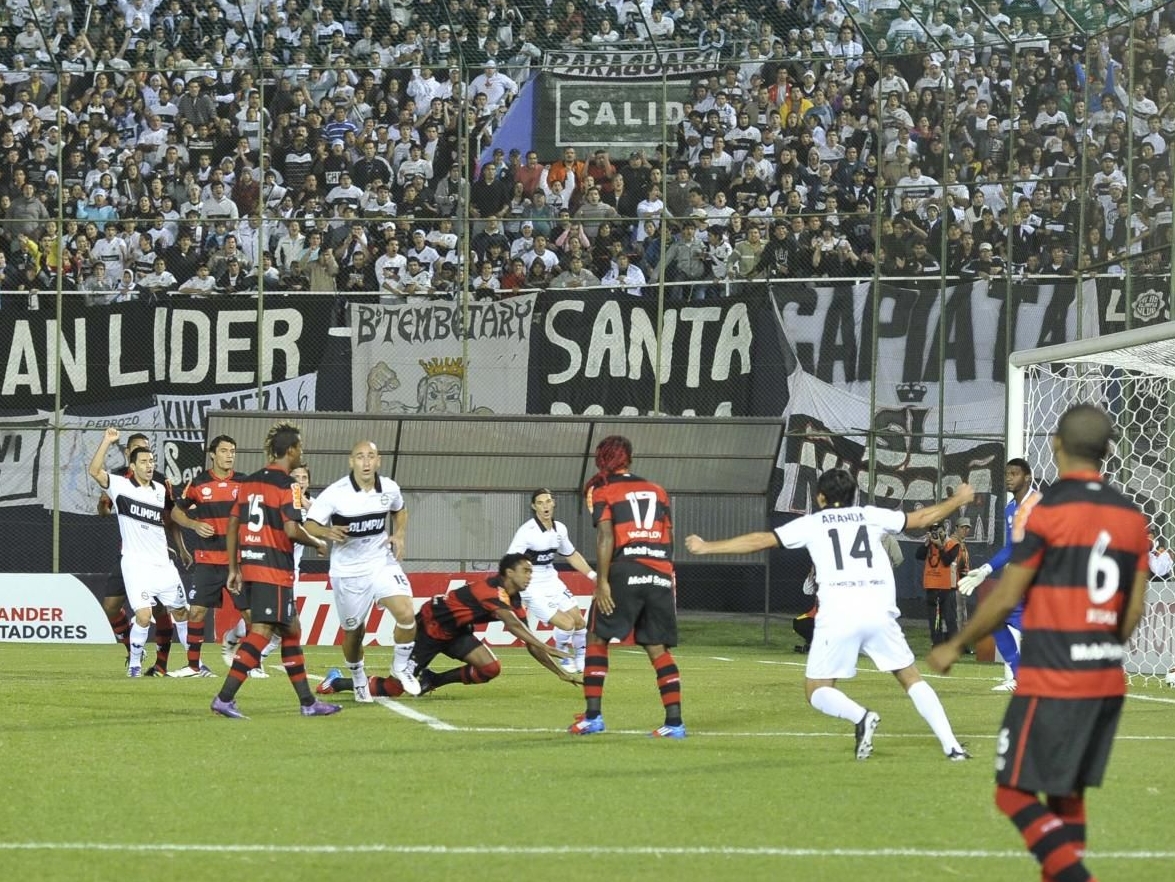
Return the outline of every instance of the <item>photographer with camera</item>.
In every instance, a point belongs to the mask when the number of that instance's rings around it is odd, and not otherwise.
[[[951,639],[958,632],[957,601],[957,588],[953,566],[962,548],[958,539],[947,535],[945,525],[939,521],[928,528],[924,544],[915,554],[916,559],[924,560],[923,585],[926,592],[928,616],[932,645],[937,645]]]

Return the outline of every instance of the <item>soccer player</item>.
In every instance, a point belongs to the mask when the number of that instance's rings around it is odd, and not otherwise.
[[[108,494],[117,513],[122,542],[120,563],[126,595],[134,615],[129,637],[128,677],[141,678],[144,648],[154,607],[169,609],[182,642],[186,642],[187,610],[180,578],[168,554],[165,520],[165,507],[168,496],[166,487],[154,479],[155,460],[148,447],[136,447],[130,455],[130,478],[110,473],[103,467],[109,447],[119,441],[118,428],[108,427],[89,465],[88,473]]]
[[[771,532],[755,532],[720,541],[706,541],[694,534],[686,538],[686,548],[693,554],[744,554],[776,547],[805,548],[812,557],[821,596],[812,648],[806,664],[806,696],[813,708],[856,725],[855,757],[861,761],[870,757],[880,716],[857,703],[837,688],[837,681],[856,676],[858,654],[866,652],[880,670],[892,673],[939,740],[944,755],[953,762],[971,758],[957,740],[936,692],[921,676],[897,620],[899,615],[893,570],[883,549],[882,535],[929,527],[971,501],[975,495],[969,484],[959,484],[951,498],[908,514],[898,510],[856,505],[857,483],[845,470],[829,470],[820,475],[816,500],[821,510],[793,520]]]
[[[584,668],[587,632],[585,620],[574,597],[560,579],[553,563],[556,553],[565,557],[573,568],[594,582],[597,574],[571,543],[566,525],[554,519],[555,502],[549,490],[540,488],[531,494],[531,506],[534,516],[519,527],[508,548],[508,553],[524,553],[533,564],[533,573],[530,583],[522,597],[527,610],[554,629],[554,646],[560,650],[572,650],[575,656],[560,663],[566,671],[583,673]]]
[[[102,604],[117,641],[127,650],[127,663],[129,667],[129,637],[131,625],[126,613],[126,590],[120,563],[111,573],[106,583],[106,594]],[[144,672],[145,677],[166,675],[171,644],[175,635],[175,625],[165,607],[158,605],[154,612],[155,626],[156,658],[154,664]],[[164,521],[180,559],[186,566],[192,563],[180,531],[171,516],[175,506],[171,485],[162,474],[156,471],[151,479],[165,487]],[[133,471],[129,465],[133,452],[138,449],[149,449],[149,440],[145,434],[136,433],[128,436],[125,451],[127,466],[121,474],[128,479],[133,479]],[[101,493],[98,504],[99,515],[113,514],[113,501],[107,493]]]
[[[958,587],[962,596],[970,596],[981,583],[993,573],[1002,569],[1012,558],[1017,511],[1022,506],[1030,505],[1041,494],[1032,487],[1032,472],[1027,460],[1015,458],[1008,461],[1005,470],[1005,485],[1011,496],[1005,508],[1006,536],[1004,545],[989,562],[971,571],[959,580]],[[993,634],[993,638],[1005,662],[1005,679],[991,690],[999,692],[1013,692],[1017,687],[1017,676],[1020,660],[1021,621],[1023,612],[1022,604],[1010,610],[1007,620]]]
[[[1081,403],[1063,413],[1051,443],[1060,479],[1022,508],[1011,558],[999,585],[956,638],[933,649],[927,661],[934,670],[947,673],[966,645],[996,630],[1015,607],[1023,605],[1023,640],[1018,689],[1011,698],[997,740],[995,805],[1011,820],[1042,867],[1043,879],[1083,882],[1094,879],[1084,864],[1086,819],[1084,790],[1101,784],[1125,696],[1124,649],[1142,616],[1148,577],[1146,519],[1138,508],[1099,474],[1114,434],[1110,419],[1100,407]]]
[[[349,456],[350,474],[328,486],[309,509],[306,530],[313,536],[335,543],[330,556],[329,575],[334,602],[344,634],[342,649],[357,702],[371,703],[365,670],[363,638],[373,605],[378,604],[394,616],[394,654],[390,672],[410,695],[420,695],[420,686],[410,666],[416,628],[411,585],[400,564],[406,547],[408,512],[398,483],[379,474],[381,459],[375,442],[364,440],[355,444]]]
[[[416,614],[417,634],[411,660],[423,694],[449,684],[477,685],[489,682],[500,674],[501,666],[491,650],[473,634],[473,625],[499,619],[508,632],[524,643],[532,657],[566,682],[581,686],[581,678],[564,670],[553,660],[567,655],[555,649],[530,631],[524,621],[525,613],[520,596],[531,580],[532,566],[525,554],[506,554],[499,563],[497,576],[470,583],[435,597]],[[368,681],[371,696],[395,698],[405,694],[404,682],[393,677],[370,677]],[[326,694],[353,689],[353,682],[333,670],[317,689]],[[463,666],[436,673],[427,667],[440,654],[466,662]]]
[[[189,481],[173,514],[173,518],[180,526],[190,529],[196,534],[194,584],[187,594],[190,606],[186,665],[172,672],[167,676],[180,678],[213,676],[213,672],[201,661],[207,610],[220,608],[228,576],[226,536],[228,521],[237,502],[240,479],[234,470],[236,443],[229,435],[219,435],[210,442],[207,449],[211,459],[211,466]],[[230,594],[235,606],[239,601],[239,595]]]
[[[663,725],[650,733],[652,737],[679,739],[687,737],[682,715],[680,673],[670,649],[677,644],[672,519],[668,494],[661,486],[631,474],[632,444],[626,437],[615,435],[606,437],[596,446],[595,463],[599,471],[585,486],[586,500],[596,526],[597,582],[589,614],[584,679],[585,713],[568,727],[569,734],[588,735],[606,731],[601,709],[603,691],[609,663],[609,640],[623,638],[631,631],[637,644],[643,647],[654,669],[665,716]]]
[[[250,631],[240,644],[222,688],[210,705],[212,711],[225,717],[243,719],[234,697],[251,670],[261,665],[261,653],[274,634],[280,635],[282,663],[299,699],[303,716],[324,716],[339,712],[342,706],[316,700],[307,683],[303,651],[300,642],[300,626],[294,599],[294,543],[312,545],[325,552],[326,543],[308,534],[302,526],[301,489],[290,473],[301,463],[302,441],[298,427],[281,421],[271,428],[263,445],[269,462],[264,469],[241,479],[237,504],[229,518],[226,533],[229,592],[243,593],[250,612]]]

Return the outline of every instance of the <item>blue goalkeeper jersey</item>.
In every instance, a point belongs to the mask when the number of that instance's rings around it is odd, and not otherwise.
[[[999,571],[1010,562],[1014,543],[1014,521],[1020,505],[1019,501],[1013,496],[1008,502],[1005,508],[1005,544],[992,558],[988,563],[994,573]],[[1025,602],[1021,600],[1009,615],[1007,621],[1018,629]],[[1035,488],[1030,488],[1025,496],[1026,500]]]

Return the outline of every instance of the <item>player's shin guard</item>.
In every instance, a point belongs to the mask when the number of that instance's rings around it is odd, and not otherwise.
[[[586,648],[587,628],[581,628],[572,632],[571,641],[578,669],[583,670],[586,665]]]
[[[365,671],[365,663],[362,659],[356,662],[346,662],[346,667],[351,674],[352,684],[352,688],[361,688],[369,683],[368,677]]]
[[[174,642],[175,642],[186,649],[188,645],[189,627],[189,622],[186,620],[180,621],[176,620],[174,624]]]
[[[414,640],[406,642],[395,642],[392,666],[393,673],[411,669],[411,655],[415,646]]]
[[[567,651],[573,632],[559,628],[553,628],[554,644],[556,650],[563,651]]]
[[[137,622],[129,626],[129,650],[130,654],[129,667],[141,667],[145,649],[145,645],[149,635],[149,629],[145,626],[141,626]]]
[[[956,739],[944,709],[938,696],[929,683],[920,680],[908,689],[907,694],[918,712],[928,724],[940,742],[945,754],[960,747]]]
[[[589,643],[586,649],[585,660],[585,667],[583,677],[586,708],[586,716],[591,719],[601,714],[602,696],[609,665],[609,647],[607,643]]]
[[[867,710],[838,689],[828,686],[824,686],[814,690],[810,698],[810,704],[817,710],[827,715],[845,720],[855,724],[864,718]]]
[[[303,649],[300,643],[300,634],[280,637],[282,663],[302,705],[309,706],[313,704],[315,700],[308,683],[306,675]]]
[[[1086,815],[1083,795],[1079,794],[1064,796],[1049,796],[1047,800],[1048,807],[1064,822],[1066,835],[1077,849],[1079,857],[1084,857],[1086,841]]]
[[[260,654],[268,639],[260,633],[252,632],[247,635],[241,640],[232,664],[218,697],[223,701],[232,701],[241,685],[249,675],[249,671],[257,667],[260,663]]]
[[[168,612],[164,611],[155,615],[155,640],[157,653],[155,663],[155,667],[162,671],[166,671],[168,663],[171,644],[175,636],[175,624]]]
[[[1083,865],[1079,848],[1069,839],[1064,821],[1037,799],[1035,794],[1002,785],[997,787],[995,802],[1000,811],[1008,817],[1020,832],[1028,848],[1038,860],[1045,876],[1059,882],[1094,882],[1093,877]]]
[[[682,724],[681,701],[681,687],[679,670],[671,653],[668,650],[652,661],[665,714],[665,726],[677,726]]]

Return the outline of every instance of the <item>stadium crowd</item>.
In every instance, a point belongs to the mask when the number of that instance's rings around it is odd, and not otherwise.
[[[336,291],[342,301],[423,302],[460,293],[491,299],[527,290],[595,287],[639,296],[663,274],[678,297],[729,293],[733,286],[771,278],[1047,275],[1121,271],[1128,260],[1144,271],[1169,266],[1172,213],[1170,147],[1175,134],[1175,6],[1167,5],[1114,28],[1101,0],[903,3],[892,0],[531,0],[301,0],[243,5],[231,0],[22,0],[0,8],[0,218],[0,285],[3,305],[37,308],[61,281],[91,304],[288,290]],[[509,143],[489,152],[511,103],[553,50],[661,47],[701,50],[713,71],[697,78],[668,144],[615,157],[606,149],[541,156]]]

